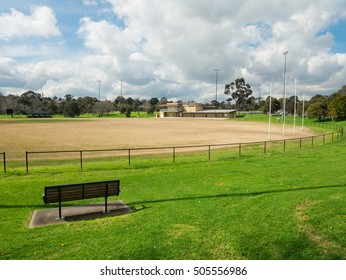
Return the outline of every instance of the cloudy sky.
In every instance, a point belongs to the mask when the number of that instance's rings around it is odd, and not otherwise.
[[[101,99],[112,99],[121,94],[135,98],[162,97],[185,100],[210,101],[217,97],[219,102],[226,99],[223,90],[224,84],[242,76],[253,88],[255,96],[267,97],[270,83],[273,96],[282,97],[283,93],[284,52],[287,51],[287,94],[293,96],[297,80],[297,94],[308,96],[333,93],[346,83],[346,4],[344,0],[260,0],[62,0],[0,0],[0,91],[4,94],[20,94],[28,90],[43,92],[44,96],[54,96],[63,97],[67,94],[98,97],[100,84]],[[216,96],[216,75],[218,79],[218,91]]]

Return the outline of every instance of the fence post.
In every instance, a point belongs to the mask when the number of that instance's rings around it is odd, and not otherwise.
[[[26,173],[30,172],[29,171],[29,167],[28,156],[28,151],[26,151]]]
[[[239,156],[241,156],[241,143],[239,143]]]
[[[286,151],[286,140],[283,141],[284,145],[284,151]]]
[[[6,173],[6,154],[4,151],[3,156],[4,169],[4,173]]]
[[[173,147],[173,163],[175,163],[175,147]]]
[[[83,162],[82,149],[80,152],[80,169],[83,170]]]
[[[210,161],[211,157],[211,147],[209,144],[208,149],[208,161]]]
[[[128,162],[130,168],[131,165],[131,149],[128,149]]]
[[[268,142],[264,141],[264,154],[266,154],[266,147],[267,143]]]
[[[300,138],[300,148],[302,148],[302,138]]]

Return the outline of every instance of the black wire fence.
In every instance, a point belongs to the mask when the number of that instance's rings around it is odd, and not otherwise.
[[[56,165],[62,164],[66,161],[73,161],[77,164],[79,169],[83,171],[86,160],[95,160],[99,159],[103,160],[106,158],[114,162],[116,158],[126,162],[130,168],[133,162],[139,158],[151,158],[158,155],[165,158],[170,162],[175,163],[179,157],[188,153],[195,157],[205,155],[205,160],[211,161],[216,154],[225,156],[225,152],[230,156],[241,156],[245,153],[251,151],[252,153],[256,152],[262,155],[267,154],[269,150],[277,149],[282,151],[286,151],[292,147],[297,147],[302,148],[308,146],[313,147],[319,144],[323,145],[327,142],[333,142],[343,136],[343,127],[329,123],[316,123],[317,126],[333,130],[333,132],[310,136],[278,140],[271,140],[251,142],[204,145],[171,146],[167,147],[124,148],[110,149],[78,150],[42,151],[25,151],[25,167],[27,174],[33,165],[46,166],[49,160],[53,161]],[[2,151],[3,165],[4,174],[6,172],[6,153]],[[310,125],[315,123],[308,123]]]
[[[84,164],[87,159],[95,158],[95,154],[107,153],[108,158],[112,152],[118,154],[113,157],[119,157],[126,161],[129,168],[137,157],[144,157],[147,155],[153,156],[158,154],[162,155],[166,155],[167,158],[170,158],[172,163],[176,162],[179,155],[189,151],[192,153],[194,152],[198,154],[205,153],[206,155],[206,160],[211,161],[213,153],[215,153],[220,149],[227,149],[235,151],[234,156],[241,156],[250,149],[260,151],[263,155],[267,154],[268,150],[276,148],[281,145],[281,150],[286,151],[289,144],[293,143],[300,148],[307,144],[312,147],[318,142],[324,145],[326,141],[333,142],[342,136],[341,131],[325,134],[281,140],[274,140],[240,143],[205,145],[177,146],[165,147],[131,148],[95,150],[80,150],[58,151],[26,151],[26,172],[29,172],[30,164],[30,159],[32,155],[63,154],[73,154],[78,163],[80,170],[83,170]]]

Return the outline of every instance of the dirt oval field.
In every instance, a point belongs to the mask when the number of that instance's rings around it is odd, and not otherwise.
[[[12,120],[0,121],[0,152],[5,152],[11,159],[22,158],[26,151],[84,150],[93,149],[106,149],[178,146],[191,145],[210,145],[219,144],[242,143],[257,141],[266,141],[269,137],[269,125],[265,123],[238,121],[233,121],[221,119],[166,118],[158,118],[148,119],[142,118],[118,119],[61,119],[39,120]],[[294,132],[292,126],[285,125],[285,135],[283,136],[283,126],[271,124],[270,129],[270,140],[277,140],[301,137],[312,135],[311,131],[306,128],[303,132],[299,127]]]

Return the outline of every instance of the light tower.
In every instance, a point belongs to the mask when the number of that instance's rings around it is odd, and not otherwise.
[[[216,102],[217,100],[217,92],[218,78],[218,72],[221,70],[219,69],[214,69],[214,70],[216,74],[216,78],[215,76],[216,80],[216,84],[215,97]]]
[[[282,54],[285,56],[284,69],[284,84],[283,101],[283,113],[282,117],[283,127],[283,135],[285,135],[285,123],[286,107],[286,72],[287,68],[286,67],[287,57],[288,51],[287,51]]]
[[[102,81],[101,80],[97,80],[98,84],[99,97],[99,101],[101,101],[100,94],[100,85]]]

